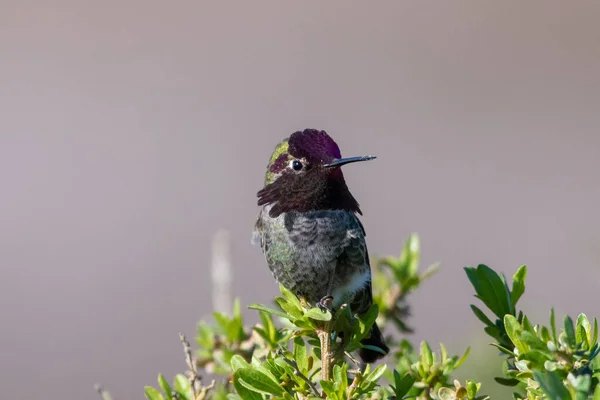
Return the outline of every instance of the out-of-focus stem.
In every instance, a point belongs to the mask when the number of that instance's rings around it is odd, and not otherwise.
[[[231,242],[230,233],[226,230],[219,230],[214,235],[212,241],[212,260],[211,264],[212,286],[212,295],[213,309],[218,312],[230,313],[232,308],[231,284],[232,280],[231,255]]]

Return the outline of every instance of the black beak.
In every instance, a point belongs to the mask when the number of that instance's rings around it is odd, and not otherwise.
[[[377,158],[374,156],[360,156],[356,157],[351,157],[336,159],[328,163],[323,165],[324,168],[339,167],[346,164],[363,161],[367,161]]]

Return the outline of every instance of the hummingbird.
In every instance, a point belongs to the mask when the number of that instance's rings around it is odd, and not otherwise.
[[[356,214],[362,215],[358,202],[350,192],[341,169],[343,165],[375,159],[369,156],[343,158],[335,141],[324,130],[306,129],[295,132],[278,144],[270,158],[265,175],[264,186],[257,194],[260,211],[254,227],[252,242],[261,247],[269,267],[276,281],[309,304],[324,309],[335,309],[344,303],[349,305],[353,314],[364,315],[372,305],[371,271],[365,237],[365,229]],[[385,353],[389,352],[380,329],[375,322],[369,335],[362,341],[363,345],[377,346]],[[363,347],[358,354],[364,363],[372,363],[383,357],[382,353]]]

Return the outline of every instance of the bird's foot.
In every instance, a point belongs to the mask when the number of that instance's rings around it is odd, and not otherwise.
[[[327,311],[332,312],[333,310],[332,304],[333,302],[333,297],[330,295],[328,295],[321,298],[317,305],[319,309],[323,312]]]

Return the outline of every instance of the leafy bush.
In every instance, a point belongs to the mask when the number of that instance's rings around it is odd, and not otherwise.
[[[315,308],[309,308],[283,286],[274,306],[254,304],[247,307],[259,311],[260,323],[252,327],[245,325],[238,300],[231,316],[214,312],[214,323],[199,322],[196,340],[198,347],[195,358],[185,337],[181,336],[188,366],[188,372],[176,376],[171,384],[160,374],[158,380],[160,390],[149,386],[144,389],[148,400],[180,399],[191,400],[214,399],[244,400],[279,399],[415,399],[488,399],[480,393],[481,384],[470,380],[460,382],[452,378],[452,374],[467,358],[469,349],[461,356],[450,356],[441,343],[437,352],[424,340],[417,348],[407,339],[398,340],[398,333],[409,334],[407,297],[437,270],[436,264],[423,273],[419,273],[419,241],[417,235],[411,235],[399,257],[386,257],[372,260],[373,274],[374,305],[364,317],[358,319],[344,306],[332,313]],[[491,318],[476,305],[471,305],[474,314],[484,325],[484,331],[496,341],[492,343],[504,358],[504,376],[496,378],[498,384],[514,387],[514,399],[600,399],[598,352],[598,323],[582,314],[575,321],[565,316],[562,330],[558,333],[554,312],[550,313],[550,326],[534,325],[517,307],[518,301],[525,292],[526,266],[517,269],[510,289],[506,278],[484,265],[464,268],[475,291],[475,295],[491,313]],[[352,354],[362,347],[361,342],[375,321],[388,332],[387,341],[391,351],[382,363],[364,366]],[[215,377],[209,385],[205,384],[199,373]]]
[[[497,318],[493,322],[478,307],[471,305],[472,310],[480,321],[484,323],[486,333],[497,341],[493,343],[507,359],[505,366],[506,377],[495,379],[503,385],[516,387],[521,390],[513,394],[514,399],[589,399],[600,400],[600,389],[598,377],[600,372],[600,362],[597,356],[600,351],[598,343],[598,324],[595,318],[592,326],[586,314],[580,314],[575,324],[570,316],[565,316],[562,331],[557,333],[556,319],[553,309],[550,314],[550,326],[533,325],[527,316],[517,310],[517,303],[525,289],[526,267],[520,267],[513,277],[512,291],[508,286],[505,277],[498,274],[485,265],[480,265],[476,268],[469,267],[465,268],[468,277],[476,291],[476,295]]]

